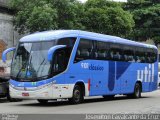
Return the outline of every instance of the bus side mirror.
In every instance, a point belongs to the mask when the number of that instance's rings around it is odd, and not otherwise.
[[[2,61],[5,62],[6,62],[7,58],[7,54],[10,52],[15,50],[17,48],[13,47],[11,48],[9,48],[4,51],[3,50],[2,57]]]
[[[51,61],[54,54],[56,50],[63,48],[67,47],[65,46],[67,45],[57,45],[53,47],[51,47],[48,51],[48,61]]]

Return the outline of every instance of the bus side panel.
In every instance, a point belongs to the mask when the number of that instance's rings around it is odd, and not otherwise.
[[[158,72],[158,67],[157,63],[152,64],[140,63],[136,63],[135,69],[137,70],[137,81],[141,81],[142,83],[142,92],[149,92],[157,89]]]
[[[117,62],[117,70],[116,79],[121,81],[121,92],[122,94],[127,93],[131,93],[133,89],[134,84],[136,80],[135,77],[135,70],[133,68],[134,64],[130,62]]]
[[[72,65],[69,70],[68,73],[73,74],[71,75],[76,76],[75,79],[71,80],[72,82],[76,83],[76,81],[82,81],[85,83],[83,84],[88,84],[89,79],[90,81],[90,85],[89,96],[101,95],[105,95],[118,94],[120,93],[120,86],[121,88],[120,80],[116,80],[116,62],[109,61],[107,61],[89,60],[85,60],[81,61]]]
[[[79,82],[83,83],[85,86],[85,92],[86,94],[84,95],[89,96],[90,89],[91,87],[91,83],[89,87],[89,80],[90,82],[92,81],[91,76],[91,74],[89,68],[89,62],[90,64],[89,60],[85,60],[75,63],[71,64],[68,70],[67,71],[65,78],[66,78],[66,84],[72,84],[74,85]],[[72,90],[73,92],[74,87]]]
[[[103,68],[103,70],[93,70],[93,68],[91,68],[91,74],[92,78],[91,85],[91,89],[90,94],[91,96],[96,95],[110,95],[115,94],[120,92],[120,81],[116,81],[115,77],[116,73],[116,62],[108,61],[110,62],[106,61],[100,61],[94,60],[93,62],[92,60],[92,65],[90,66],[94,67],[92,66]]]
[[[119,78],[118,80],[116,76],[117,72],[117,66],[118,66],[117,62],[112,61],[108,61],[109,66],[108,64],[107,68],[108,66],[108,70],[107,75],[108,73],[107,84],[108,82],[106,94],[110,95],[111,94],[117,94],[121,93],[121,81]]]
[[[156,90],[158,86],[158,62],[155,63],[151,65],[155,65],[153,66],[155,67],[152,66],[152,80],[150,84],[150,91]]]
[[[158,70],[158,66],[157,63],[153,64],[141,63],[123,62],[117,62],[116,80],[120,80],[121,82],[121,92],[122,94],[126,94],[133,93],[134,91],[135,84],[137,81],[141,81],[142,83],[142,92],[147,92],[152,91],[157,89]]]
[[[74,76],[75,77],[69,80],[72,83],[76,83],[80,81],[84,83],[87,88],[84,88],[88,91],[84,91],[88,94],[86,95],[89,96],[100,95],[105,94],[107,87],[107,66],[106,62],[100,62],[102,63],[92,60],[84,60],[77,63],[73,63],[75,64],[71,65],[70,70],[67,72],[72,76]]]
[[[134,91],[135,84],[138,80],[142,82],[142,92],[147,92],[152,91],[157,89],[157,80],[158,70],[157,64],[138,63],[130,62],[120,62],[108,61],[88,60],[84,60],[77,63],[73,64],[68,72],[70,74],[66,79],[66,83],[70,82],[70,84],[74,83],[74,84],[78,81],[83,81],[87,88],[88,81],[90,80],[90,88],[88,92],[90,96],[99,95],[103,95],[122,94],[126,94],[133,93]],[[74,76],[74,78],[71,77]],[[100,69],[102,68],[103,70]],[[71,76],[70,78],[68,77]]]

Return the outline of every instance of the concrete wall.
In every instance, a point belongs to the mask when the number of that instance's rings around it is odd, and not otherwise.
[[[10,47],[16,46],[16,45],[19,40],[23,35],[19,35],[14,29],[13,22],[13,17],[12,13],[13,14],[11,9],[8,9],[8,2],[11,0],[0,0],[0,57],[1,55],[3,50]],[[2,62],[1,57],[0,58],[0,77],[4,77],[9,75],[10,71],[10,67],[11,59],[13,55],[13,51],[12,53],[8,54],[7,58],[7,62],[5,63]]]
[[[9,47],[13,46],[14,42],[14,38],[12,37],[14,37],[13,22],[12,21],[13,17],[10,15],[0,13],[0,39],[4,41],[8,46]]]
[[[0,41],[4,41],[2,42],[0,42],[1,45],[0,46],[1,46],[0,51],[0,56],[1,56],[3,50],[10,47],[16,46],[17,42],[21,36],[14,30],[13,21],[13,16],[9,14],[5,13],[0,13]],[[0,76],[4,75],[9,74],[10,70],[10,67],[9,67],[12,56],[12,52],[11,54],[9,54],[7,58],[8,60],[5,65],[1,60],[1,57],[0,57]],[[3,67],[4,69],[4,71],[1,70]]]
[[[8,6],[8,4],[10,0],[0,0],[0,6],[4,6],[4,7]]]
[[[13,21],[13,16],[8,14],[4,14],[0,13],[0,39],[4,41],[7,45],[7,47],[10,47],[15,46],[17,41],[20,37],[20,35],[14,30]]]
[[[0,41],[4,40],[2,41],[4,42],[0,42],[0,43],[4,43],[1,45],[0,46],[1,46],[0,55],[0,57],[2,53],[3,49],[11,47],[16,46],[17,42],[20,38],[21,36],[14,30],[13,21],[13,16],[9,14],[5,13],[1,13],[0,11]],[[0,68],[2,68],[3,66],[4,70],[5,71],[0,71],[0,75],[1,77],[4,76],[8,75],[10,71],[10,66],[9,68],[11,60],[11,59],[13,55],[13,52],[11,53],[7,56],[7,60],[8,59],[6,63],[4,63],[1,61],[1,57],[0,58]],[[1,2],[2,0],[0,1]]]

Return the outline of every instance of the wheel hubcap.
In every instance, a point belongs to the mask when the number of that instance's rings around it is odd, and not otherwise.
[[[80,99],[80,91],[79,90],[75,90],[74,95],[75,100],[77,103]]]
[[[138,85],[136,88],[136,96],[139,97],[140,91]]]

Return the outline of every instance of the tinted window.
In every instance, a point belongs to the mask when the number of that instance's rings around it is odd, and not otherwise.
[[[134,51],[134,47],[133,46],[129,46],[125,45],[124,50],[124,61],[129,62],[135,62],[136,61],[135,58]]]
[[[87,59],[92,59],[93,57],[93,41],[91,40],[81,39],[79,43],[78,48],[76,53],[75,62],[76,62]]]
[[[150,49],[150,59],[151,63],[153,63],[157,61],[157,50],[155,49]]]
[[[147,63],[152,63],[156,62],[157,58],[157,51],[154,49],[148,48],[144,48],[141,47],[137,48],[135,52],[136,62]]]
[[[117,61],[122,61],[123,59],[123,52],[122,45],[118,44],[111,43],[110,45],[109,56],[110,60]]]
[[[81,39],[77,50],[75,61],[76,62],[87,59],[104,60],[119,61],[126,62],[130,62],[147,63],[154,63],[157,59],[157,50],[155,49],[141,47],[133,46],[122,44],[116,43],[112,43],[100,41],[91,40]]]
[[[96,41],[97,45],[96,49],[94,53],[95,53],[95,59],[102,60],[106,60],[108,56],[107,57],[109,46],[107,42],[105,42],[97,41],[97,43]]]
[[[76,40],[76,38],[61,38],[63,39],[59,39],[57,43],[57,45],[66,45],[68,47],[73,47],[74,44]]]

